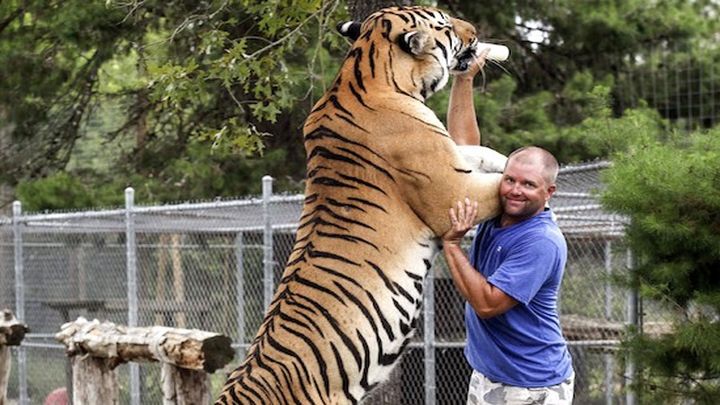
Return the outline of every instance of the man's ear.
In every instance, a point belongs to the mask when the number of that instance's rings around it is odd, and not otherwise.
[[[361,23],[353,21],[349,21],[345,22],[342,22],[338,24],[336,28],[338,32],[344,36],[353,39],[351,40],[355,40],[360,36]]]
[[[418,56],[429,52],[432,46],[432,39],[425,31],[411,31],[401,34],[398,38],[398,44],[402,50],[414,56]]]
[[[548,200],[550,199],[557,189],[557,188],[556,184],[552,184],[548,186],[547,190],[548,196]]]

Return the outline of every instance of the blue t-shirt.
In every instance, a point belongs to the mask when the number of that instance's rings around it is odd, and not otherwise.
[[[558,291],[560,287],[567,256],[567,244],[548,209],[538,215],[508,227],[500,228],[498,219],[490,220],[479,226],[470,253],[470,261],[492,284],[520,303],[504,313],[488,319],[478,317],[471,306],[466,303],[465,316],[467,336],[465,355],[470,365],[492,381],[520,387],[544,387],[559,384],[572,375],[572,361],[562,334],[556,307]]]

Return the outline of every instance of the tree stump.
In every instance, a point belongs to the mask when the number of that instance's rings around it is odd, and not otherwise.
[[[73,371],[72,375],[73,381],[73,404],[77,405],[92,404],[102,404],[115,405],[119,404],[119,388],[117,376],[115,368],[119,363],[115,363],[110,359],[95,357],[88,355],[76,355],[71,358]]]
[[[158,326],[146,327],[126,327],[109,322],[89,321],[81,317],[75,321],[64,324],[55,338],[67,346],[67,354],[73,358],[73,385],[75,389],[75,404],[117,403],[117,380],[113,370],[120,364],[131,361],[163,362],[162,372],[164,405],[177,404],[205,404],[210,403],[209,380],[207,375],[224,366],[232,360],[234,354],[229,337],[215,333],[192,329],[183,329]]]
[[[19,346],[25,335],[29,330],[25,324],[19,322],[10,310],[4,309],[0,314],[0,405],[5,405],[7,402],[7,388],[11,367],[11,356],[9,346]]]
[[[164,362],[161,373],[163,396],[163,405],[184,405],[209,404],[211,399],[210,394],[210,384],[209,375],[205,372],[180,368]]]

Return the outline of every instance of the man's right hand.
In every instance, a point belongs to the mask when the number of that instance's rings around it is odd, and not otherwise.
[[[460,246],[461,242],[465,235],[475,224],[475,219],[478,208],[478,204],[476,201],[472,202],[466,197],[464,203],[458,200],[456,207],[451,207],[449,210],[449,214],[451,222],[451,228],[442,237],[443,245],[450,244]]]

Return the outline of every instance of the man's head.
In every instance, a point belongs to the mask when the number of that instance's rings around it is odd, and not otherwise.
[[[556,189],[556,180],[559,170],[559,166],[554,156],[544,149],[533,146],[521,148],[511,153],[508,157],[500,187],[500,193],[503,211],[501,221],[503,226],[511,225],[522,221],[542,212],[546,204]]]

